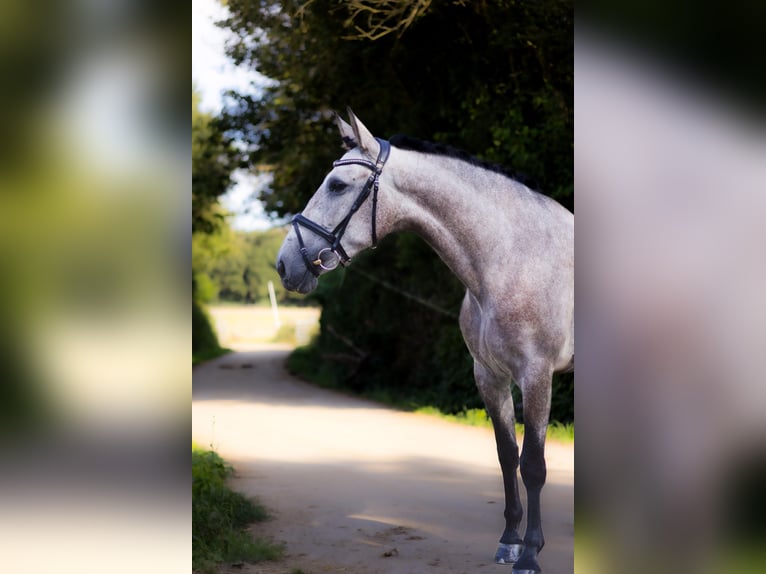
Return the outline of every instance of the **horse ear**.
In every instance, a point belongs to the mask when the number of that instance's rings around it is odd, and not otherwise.
[[[344,147],[348,150],[352,149],[358,145],[354,131],[351,125],[344,121],[336,111],[335,116],[335,120],[339,130],[343,143]]]
[[[380,149],[380,145],[372,134],[357,117],[349,107],[347,110],[353,131],[355,140],[359,145],[362,151],[373,158],[378,156]]]

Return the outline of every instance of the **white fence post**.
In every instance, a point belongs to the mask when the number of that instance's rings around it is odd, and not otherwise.
[[[281,327],[281,323],[277,304],[273,282],[270,279],[268,282],[268,288],[271,305],[273,314],[275,327],[277,330]]]

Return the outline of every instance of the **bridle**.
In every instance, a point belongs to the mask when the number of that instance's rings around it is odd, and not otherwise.
[[[292,224],[295,230],[299,245],[299,249],[307,269],[317,278],[321,273],[320,269],[329,270],[335,269],[339,263],[344,266],[351,259],[341,244],[341,240],[352,217],[372,192],[372,207],[371,226],[372,248],[376,247],[377,242],[376,219],[379,177],[390,153],[390,145],[388,141],[376,138],[380,146],[380,151],[375,162],[362,158],[339,159],[333,162],[333,167],[356,164],[369,168],[371,173],[363,188],[355,200],[347,214],[332,231],[305,217],[300,213],[293,217]],[[316,261],[310,258],[300,230],[301,225],[327,241],[331,245],[319,251]],[[327,252],[334,254],[337,258],[338,263],[330,267],[322,261],[322,254]]]

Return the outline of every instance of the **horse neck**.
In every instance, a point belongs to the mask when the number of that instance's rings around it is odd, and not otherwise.
[[[479,297],[488,281],[482,276],[493,270],[487,262],[499,241],[511,233],[508,188],[514,183],[507,178],[456,159],[398,150],[392,155],[395,186],[397,191],[396,199],[389,212],[391,231],[409,230],[417,233],[432,247],[466,287]]]

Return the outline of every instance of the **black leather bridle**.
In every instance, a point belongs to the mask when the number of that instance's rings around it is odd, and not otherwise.
[[[337,267],[337,263],[331,267],[325,265],[322,260],[322,254],[326,252],[332,253],[337,257],[340,264],[345,265],[350,259],[342,245],[341,240],[352,217],[372,192],[371,236],[373,249],[377,244],[376,218],[379,177],[390,153],[390,145],[388,141],[376,138],[380,146],[380,151],[375,162],[362,158],[341,159],[334,162],[333,167],[356,164],[369,168],[372,172],[361,191],[352,205],[348,213],[332,231],[305,217],[299,213],[293,217],[292,222],[298,241],[300,251],[307,269],[317,278],[321,273],[320,269],[331,270]],[[319,251],[316,261],[310,258],[300,230],[301,226],[317,234],[331,245]]]

